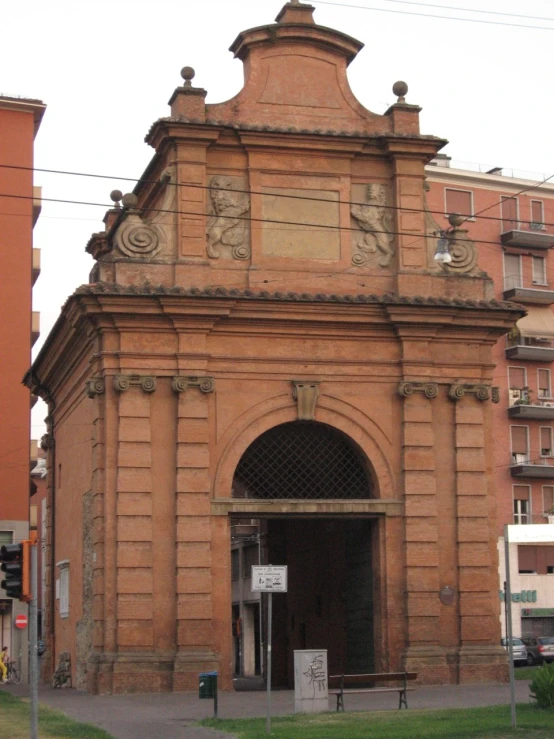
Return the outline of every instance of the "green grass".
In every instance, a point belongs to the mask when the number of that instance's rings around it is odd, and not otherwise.
[[[531,681],[533,678],[535,673],[539,666],[532,666],[530,667],[522,667],[515,669],[514,673],[516,680],[526,680]]]
[[[517,729],[512,732],[509,706],[433,711],[414,710],[346,713],[302,714],[286,717],[273,717],[271,723],[271,736],[275,739],[419,739],[423,738],[447,739],[507,739],[514,736],[523,739],[551,739],[554,735],[554,711],[543,711],[530,704],[522,704],[517,706]],[[228,720],[205,719],[199,724],[232,733],[237,739],[262,739],[266,736],[265,719],[246,719]]]
[[[39,710],[39,739],[113,739],[112,735],[95,726],[75,721],[59,711],[40,705]],[[28,739],[30,727],[30,706],[28,700],[22,700],[0,690],[0,737],[8,739]]]

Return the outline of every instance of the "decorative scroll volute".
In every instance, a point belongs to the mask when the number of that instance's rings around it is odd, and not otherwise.
[[[456,402],[462,399],[466,395],[475,395],[476,398],[481,401],[489,400],[491,397],[491,389],[489,386],[482,384],[453,384],[449,387],[448,394],[449,399]],[[493,391],[493,402],[499,402],[494,400],[494,388]]]
[[[297,402],[297,406],[298,420],[315,420],[315,411],[319,394],[319,381],[306,381],[292,380],[292,391],[293,397]]]
[[[87,392],[87,397],[92,398],[105,392],[105,379],[101,377],[97,377],[87,380],[86,384]]]
[[[152,393],[156,390],[157,384],[156,378],[153,376],[129,375],[117,374],[114,378],[113,383],[114,389],[118,392],[126,392],[132,386],[140,386],[145,393]]]
[[[184,376],[174,376],[172,379],[172,388],[174,392],[179,393],[185,392],[190,387],[195,387],[204,393],[212,393],[215,389],[215,381],[213,377],[203,376],[205,377],[193,376]]]
[[[401,397],[409,397],[416,393],[421,393],[430,399],[437,397],[438,393],[438,384],[433,382],[421,383],[423,382],[410,382],[404,381],[399,384],[398,392]]]

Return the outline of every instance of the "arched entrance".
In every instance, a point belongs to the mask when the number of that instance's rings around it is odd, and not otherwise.
[[[310,501],[310,515],[283,512],[261,519],[232,519],[233,612],[236,676],[250,676],[264,674],[265,604],[258,594],[250,592],[250,569],[252,564],[286,564],[288,568],[288,594],[274,596],[273,667],[274,685],[291,687],[293,682],[293,653],[295,649],[327,648],[330,672],[370,672],[374,666],[374,607],[373,550],[375,538],[372,534],[375,521],[370,518],[348,517],[348,500],[372,499],[374,486],[368,463],[360,449],[341,431],[323,423],[295,421],[278,425],[259,436],[245,451],[236,468],[233,481],[233,497],[270,501]],[[345,502],[343,516],[328,516],[324,503],[331,500]]]

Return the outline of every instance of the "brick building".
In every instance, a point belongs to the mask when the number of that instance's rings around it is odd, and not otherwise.
[[[31,348],[39,334],[39,314],[32,311],[32,287],[40,272],[40,250],[33,247],[33,228],[40,212],[40,188],[33,186],[33,157],[34,141],[46,106],[38,100],[0,96],[0,273],[2,277],[2,289],[0,295],[0,354],[2,358],[2,381],[0,385],[0,446],[2,453],[0,464],[0,545],[17,542],[29,536],[30,470],[37,462],[37,441],[30,442],[30,392],[20,383],[31,361]],[[27,605],[6,597],[5,591],[0,588],[0,637],[3,645],[7,645],[11,655],[20,661],[26,670],[26,632],[22,633],[13,626],[16,615],[27,612]]]
[[[494,380],[500,391],[500,402],[494,409],[496,482],[498,507],[498,531],[500,556],[499,588],[502,600],[504,584],[504,524],[547,524],[554,513],[554,393],[551,374],[554,357],[554,316],[552,312],[554,273],[551,250],[554,245],[554,186],[538,175],[534,181],[501,167],[485,172],[477,172],[453,166],[448,157],[438,157],[427,170],[429,188],[428,203],[442,229],[449,224],[437,213],[458,212],[468,216],[467,226],[479,249],[479,263],[493,279],[497,300],[515,300],[526,308],[527,314],[507,336],[498,343],[492,354],[496,365]],[[554,635],[554,545],[511,544],[511,564],[514,634],[518,636]],[[505,634],[504,608],[502,603],[501,626]]]
[[[425,683],[474,682],[506,678],[506,656],[500,646],[495,480],[492,428],[496,391],[492,384],[496,341],[524,314],[516,305],[495,299],[494,289],[460,223],[448,236],[453,259],[447,266],[435,262],[437,224],[425,210],[425,167],[446,142],[419,132],[418,107],[405,101],[406,84],[393,85],[399,100],[382,115],[369,112],[352,96],[346,69],[363,45],[353,38],[314,23],[312,6],[289,1],[272,24],[241,32],[230,48],[245,66],[245,87],[227,103],[205,105],[206,90],[192,85],[194,70],[183,68],[184,84],[170,96],[171,116],[155,121],[146,138],[156,153],[132,194],[111,193],[115,205],[86,247],[96,260],[90,283],[75,290],[26,378],[30,388],[49,402],[46,633],[52,655],[70,651],[74,683],[94,692],[195,689],[199,670],[219,669],[223,688],[230,688],[236,665],[233,625],[242,617],[248,629],[249,670],[263,669],[255,649],[264,639],[259,604],[232,583],[234,566],[246,575],[256,553],[234,555],[244,537],[255,536],[258,562],[289,565],[289,593],[275,599],[273,672],[276,685],[291,685],[293,649],[328,647],[330,671],[414,668]]]

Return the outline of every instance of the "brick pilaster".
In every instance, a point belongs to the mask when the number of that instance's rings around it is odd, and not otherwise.
[[[177,653],[175,663],[174,690],[196,689],[197,685],[197,674],[199,670],[206,670],[211,664],[213,669],[219,668],[214,647],[214,626],[212,537],[210,511],[209,430],[209,410],[210,394],[203,391],[198,387],[187,387],[186,381],[181,387],[175,387],[178,394],[177,421],[176,531],[177,583]]]
[[[436,384],[426,386],[432,388],[428,396],[422,387],[419,392],[408,395],[404,401],[403,434],[403,458],[405,513],[405,537],[407,644],[404,654],[405,664],[408,669],[416,669],[425,682],[447,683],[449,675],[445,652],[440,643],[440,603],[438,596],[440,585],[440,574],[439,531],[435,450],[436,441],[433,426],[433,403],[441,402],[432,395],[437,392]]]

